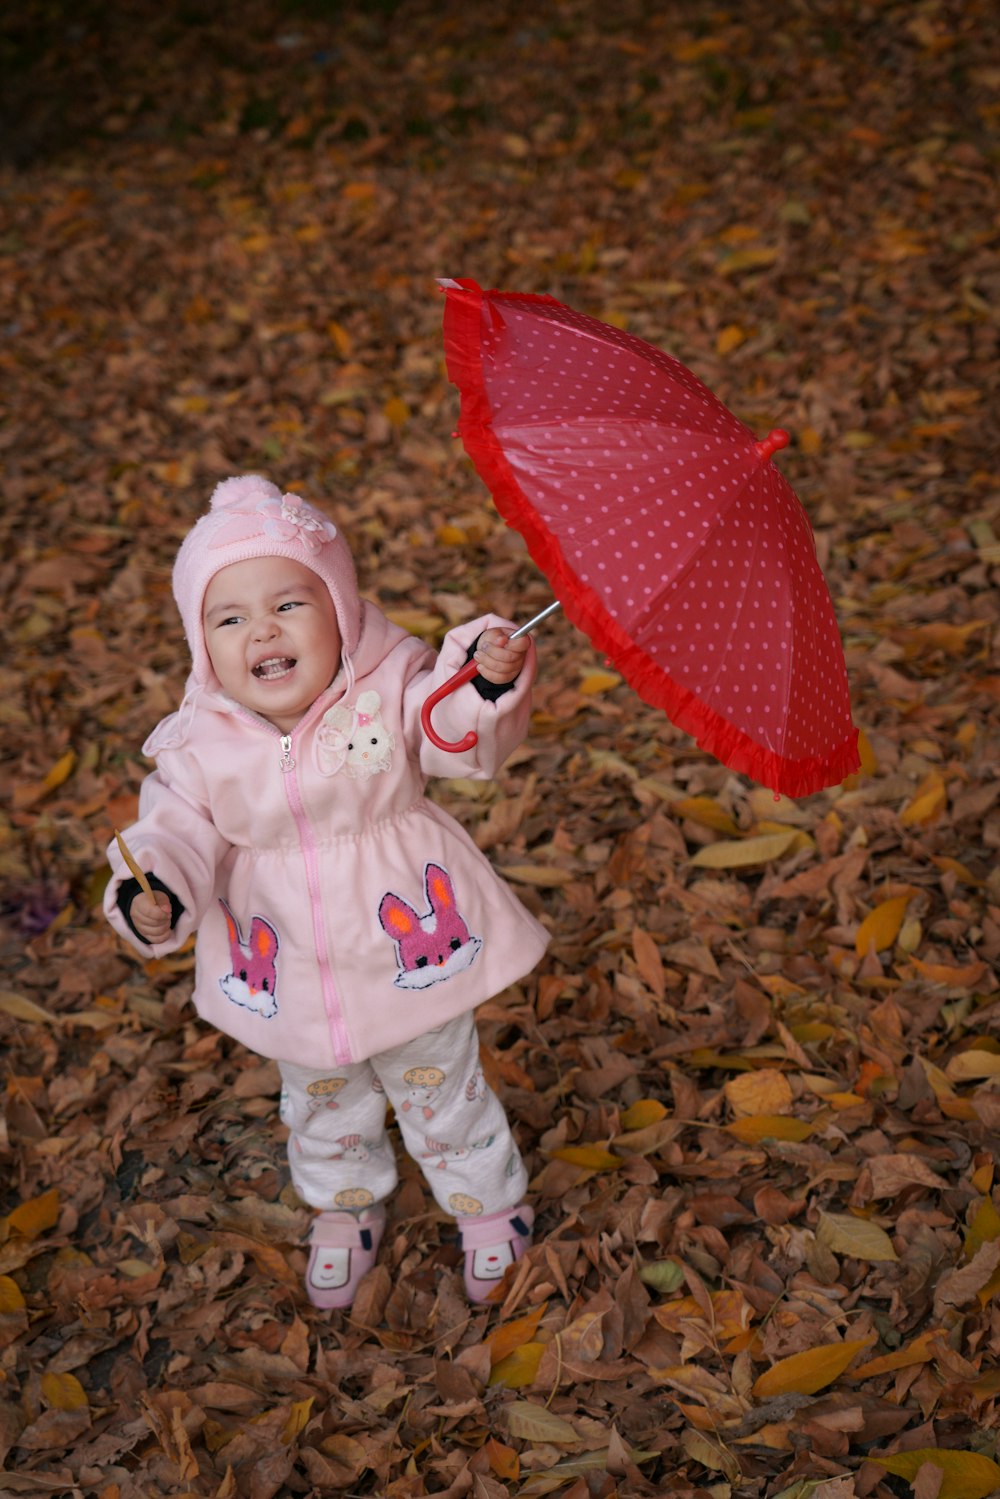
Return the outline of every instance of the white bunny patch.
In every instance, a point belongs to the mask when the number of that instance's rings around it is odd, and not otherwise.
[[[381,695],[376,691],[368,690],[359,694],[354,706],[338,703],[324,714],[318,734],[319,764],[323,774],[330,775],[343,771],[351,778],[364,779],[390,770],[396,737],[381,719]]]

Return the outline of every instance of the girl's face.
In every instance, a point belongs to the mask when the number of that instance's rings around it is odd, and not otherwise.
[[[225,693],[243,706],[274,724],[283,733],[290,733],[318,696],[330,685],[340,666],[341,638],[332,597],[322,579],[304,565],[290,559],[270,556],[229,564],[214,575],[206,591],[203,606],[203,625],[210,662]]]

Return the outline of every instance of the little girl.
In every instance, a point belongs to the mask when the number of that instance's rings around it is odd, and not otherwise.
[[[291,1173],[298,1194],[315,1209],[306,1279],[308,1296],[318,1308],[349,1307],[361,1277],[374,1263],[397,1170],[386,1128],[387,1100],[438,1204],[458,1220],[469,1299],[482,1301],[530,1242],[534,1213],[522,1200],[528,1178],[501,1105],[483,1079],[472,1009],[528,973],[544,951],[548,935],[502,882],[462,828],[423,794],[428,775],[490,777],[527,731],[535,656],[526,637],[508,642],[509,626],[492,616],[451,630],[438,655],[360,598],[350,552],[338,529],[315,508],[254,474],[225,480],[179,550],[172,582],[194,664],[180,709],[159,725],[142,749],[158,763],[141,788],[138,821],[124,835],[155,892],[144,895],[112,843],[105,912],[116,929],[144,954],[167,955],[197,930],[194,1001],[201,1016],[279,1066]],[[423,699],[475,654],[479,675],[435,708],[435,725],[446,738],[475,728],[479,745],[468,755],[434,749],[420,731]]]

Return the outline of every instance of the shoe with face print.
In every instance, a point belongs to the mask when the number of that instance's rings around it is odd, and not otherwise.
[[[348,1211],[320,1212],[314,1222],[310,1235],[310,1251],[305,1280],[306,1291],[311,1303],[321,1310],[346,1308],[351,1306],[361,1279],[375,1263],[385,1224],[385,1210],[379,1203],[356,1214]]]
[[[457,1219],[464,1256],[464,1282],[470,1302],[479,1303],[489,1300],[508,1266],[520,1259],[531,1244],[535,1212],[526,1203],[505,1212],[483,1216]]]

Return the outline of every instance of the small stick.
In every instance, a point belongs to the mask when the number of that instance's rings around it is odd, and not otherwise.
[[[115,838],[120,852],[128,868],[139,884],[142,890],[146,895],[155,900],[154,892],[147,877],[138,865],[127,846],[121,834],[115,829]]]

